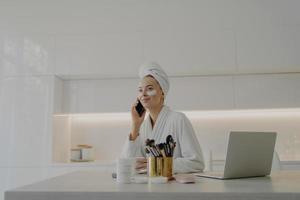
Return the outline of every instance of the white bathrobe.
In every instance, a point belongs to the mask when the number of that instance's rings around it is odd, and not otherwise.
[[[156,144],[159,143],[166,142],[166,137],[171,134],[176,144],[174,152],[173,170],[176,173],[196,172],[203,171],[204,167],[204,163],[202,151],[194,131],[191,123],[187,117],[183,113],[177,112],[170,110],[167,106],[163,106],[163,107],[159,115],[153,128],[151,123],[150,116],[147,117],[142,124],[140,130],[140,134],[135,141],[131,141],[127,139],[124,145],[121,157],[146,157],[145,148],[145,141],[147,138],[154,139]]]

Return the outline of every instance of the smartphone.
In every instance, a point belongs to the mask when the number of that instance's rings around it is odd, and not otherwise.
[[[135,108],[139,115],[141,117],[145,111],[145,109],[139,100],[138,99],[138,103]]]

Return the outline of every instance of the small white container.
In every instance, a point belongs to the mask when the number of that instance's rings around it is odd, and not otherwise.
[[[74,162],[85,162],[94,161],[94,150],[92,146],[88,145],[77,145],[77,148],[72,148],[71,151],[71,161]]]
[[[82,158],[80,159],[90,161],[94,160],[94,153],[93,148],[82,148],[81,151]]]
[[[134,171],[135,159],[131,158],[120,158],[118,159],[117,160],[117,182],[120,183],[131,183],[131,179]]]
[[[75,149],[71,149],[71,161],[74,161],[82,159],[81,158],[81,150],[78,148],[73,148]]]

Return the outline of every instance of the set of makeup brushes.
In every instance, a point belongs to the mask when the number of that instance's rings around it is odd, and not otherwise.
[[[148,155],[148,156],[155,157],[172,157],[174,152],[175,146],[176,148],[176,143],[171,135],[168,135],[166,138],[166,142],[164,143],[155,144],[155,140],[153,139],[147,139],[145,142],[146,145],[145,150]]]

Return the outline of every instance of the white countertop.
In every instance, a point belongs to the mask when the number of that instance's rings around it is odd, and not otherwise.
[[[124,200],[143,199],[173,199],[171,200],[180,199],[258,199],[300,199],[300,171],[283,171],[275,173],[268,177],[249,178],[245,179],[223,180],[210,179],[197,177],[196,184],[182,184],[172,181],[166,184],[118,184],[115,180],[111,178],[111,174],[95,170],[96,171],[79,171],[46,180],[40,182],[15,189],[5,192],[5,200],[53,200],[70,199],[74,200],[85,199],[110,199],[115,200],[120,199]]]

